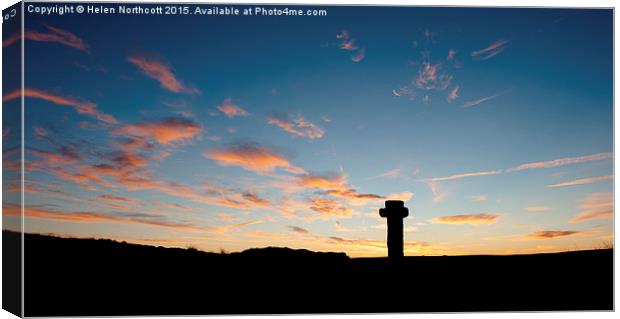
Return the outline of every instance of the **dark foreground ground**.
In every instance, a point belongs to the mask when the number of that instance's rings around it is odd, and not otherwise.
[[[613,250],[609,249],[533,255],[485,256],[407,257],[400,267],[389,266],[384,258],[349,259],[344,253],[321,253],[283,248],[254,249],[243,252],[223,255],[190,250],[127,244],[108,240],[68,239],[37,235],[25,235],[25,316],[114,315],[262,314],[303,313],[425,312],[482,311],[613,310]],[[16,240],[20,234],[3,232],[4,240]]]

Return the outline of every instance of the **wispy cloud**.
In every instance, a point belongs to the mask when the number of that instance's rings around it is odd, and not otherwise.
[[[145,138],[163,145],[172,144],[170,143],[187,141],[191,139],[202,132],[202,127],[198,124],[190,120],[182,118],[174,118],[170,117],[162,120],[146,122],[141,122],[134,124],[125,125],[113,131],[112,134],[115,135]]]
[[[498,219],[500,215],[494,214],[481,213],[479,214],[474,214],[456,215],[439,217],[432,220],[433,223],[452,224],[469,224],[473,225],[484,224],[491,224],[495,223]]]
[[[362,61],[365,57],[365,48],[360,48],[356,43],[355,39],[351,38],[349,33],[346,29],[337,34],[336,38],[340,40],[338,47],[343,50],[355,52],[351,57],[351,60],[356,63]]]
[[[348,217],[352,215],[352,210],[348,208],[343,206],[340,202],[335,200],[324,198],[310,198],[310,204],[309,208],[314,211],[324,215],[339,217]]]
[[[308,234],[309,232],[309,231],[303,228],[296,226],[287,226],[287,228],[294,232],[302,234]]]
[[[494,171],[487,171],[477,172],[465,173],[457,174],[445,177],[439,177],[431,178],[430,181],[435,182],[440,181],[455,180],[464,178],[469,177],[483,176],[492,175],[496,175],[502,173],[502,170],[496,170]]]
[[[105,114],[97,110],[97,105],[91,102],[85,101],[81,101],[77,99],[58,95],[42,90],[29,88],[25,88],[23,92],[23,96],[31,98],[35,98],[44,100],[58,105],[62,105],[71,107],[80,114],[87,115],[107,124],[117,124],[118,122],[113,116]],[[23,91],[19,90],[15,90],[3,96],[3,102],[5,102],[21,97]]]
[[[460,173],[445,177],[436,177],[426,180],[432,182],[455,180],[471,177],[494,175],[532,169],[545,168],[549,168],[567,165],[577,164],[589,162],[609,159],[613,157],[613,153],[609,152],[583,156],[575,157],[570,157],[538,162],[532,162],[518,165],[518,166],[506,169],[501,169],[489,171],[485,171],[466,173]],[[595,177],[591,182],[595,182],[612,178],[613,176],[603,176],[599,177]],[[591,181],[588,179],[584,179],[562,184],[574,183],[577,185]],[[557,184],[557,186],[553,185],[549,186],[550,187],[570,186],[568,185]]]
[[[246,117],[250,115],[246,110],[237,105],[230,99],[226,99],[223,103],[217,106],[218,110],[225,114],[226,116],[230,118],[239,117]]]
[[[474,51],[471,54],[472,58],[479,60],[486,60],[491,58],[497,55],[503,51],[506,47],[509,41],[503,40],[498,40],[486,47],[480,50]]]
[[[572,181],[549,185],[546,187],[562,187],[580,185],[590,184],[603,181],[611,180],[613,179],[613,175],[610,175],[606,176],[602,176],[586,178],[574,180]]]
[[[289,116],[273,116],[267,118],[267,123],[276,126],[285,131],[296,136],[305,137],[311,139],[322,138],[325,133],[324,129],[300,116],[293,118]]]
[[[428,62],[423,62],[421,67],[418,71],[418,75],[415,80],[415,84],[418,88],[426,90],[445,90],[450,84],[453,78],[451,74],[442,71],[442,63],[432,64]]]
[[[583,211],[572,219],[570,221],[571,224],[579,223],[594,219],[606,219],[613,218],[613,199],[612,194],[608,192],[598,193],[591,194],[582,199],[582,205],[579,207],[583,209]]]
[[[539,212],[546,211],[550,210],[550,208],[546,206],[529,206],[525,208],[526,211],[535,212]]]
[[[238,166],[250,171],[261,174],[272,173],[276,168],[281,168],[289,172],[298,174],[306,172],[303,169],[291,163],[288,158],[281,154],[262,145],[251,143],[239,143],[223,149],[206,151],[202,154],[206,157],[215,161],[220,165],[225,166]]]
[[[179,81],[173,72],[171,67],[159,59],[135,55],[136,56],[129,56],[128,61],[134,64],[147,76],[158,81],[163,88],[172,92],[177,93],[199,94],[202,92],[195,87],[186,85]]]
[[[29,40],[43,42],[53,42],[68,46],[85,52],[90,54],[90,47],[78,36],[68,31],[55,27],[49,25],[45,25],[49,32],[47,33],[31,30],[24,30],[24,37]],[[15,43],[21,39],[21,35],[17,33],[7,38],[3,42],[3,47],[8,47]]]
[[[543,231],[538,231],[525,235],[523,239],[532,240],[545,240],[563,237],[573,236],[577,236],[590,235],[590,232],[577,231],[569,230],[545,230]]]
[[[613,158],[613,152],[606,152],[604,153],[600,153],[584,156],[563,158],[545,161],[526,163],[513,168],[506,170],[510,172],[513,171],[518,171],[527,169],[548,168],[567,165],[576,164],[594,161],[598,161]]]
[[[396,178],[401,176],[401,170],[400,168],[396,168],[379,174],[371,177],[369,178]]]
[[[475,195],[470,197],[470,200],[475,202],[486,201],[488,199],[487,195]]]
[[[478,105],[482,103],[496,98],[506,94],[510,92],[513,89],[507,89],[496,94],[489,96],[484,97],[466,102],[460,107],[465,108],[469,108]]]
[[[366,54],[365,48],[360,48],[355,54],[351,56],[351,60],[354,62],[359,62],[363,60],[365,58]]]
[[[447,101],[450,102],[451,102],[457,99],[459,96],[458,94],[460,87],[459,85],[456,85],[451,91],[447,98]]]
[[[25,217],[30,218],[54,220],[77,223],[118,223],[141,224],[160,227],[171,228],[189,231],[203,231],[206,229],[186,222],[178,222],[172,221],[161,216],[129,212],[103,213],[86,211],[68,212],[51,210],[28,206],[24,208]],[[19,206],[13,205],[3,206],[3,209],[8,216],[21,216],[21,210]]]

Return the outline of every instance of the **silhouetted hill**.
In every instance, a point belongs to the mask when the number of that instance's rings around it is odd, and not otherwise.
[[[400,266],[389,265],[386,258],[349,258],[343,253],[322,253],[286,248],[269,247],[228,254],[209,253],[191,249],[168,248],[124,243],[101,239],[74,239],[32,234],[25,234],[25,291],[26,316],[112,315],[201,314],[326,313],[461,311],[613,310],[613,250],[595,250],[535,255],[406,257]],[[16,240],[20,234],[3,231],[3,240]]]

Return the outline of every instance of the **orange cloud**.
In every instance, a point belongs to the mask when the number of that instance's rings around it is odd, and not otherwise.
[[[491,100],[506,94],[510,92],[513,89],[507,89],[496,94],[489,96],[466,102],[461,106],[463,108],[467,108],[475,106],[487,101]]]
[[[580,185],[591,184],[597,182],[609,180],[613,180],[613,175],[609,175],[607,176],[602,176],[594,177],[579,179],[567,182],[550,185],[546,186],[549,187],[562,187]]]
[[[51,33],[46,33],[30,30],[24,30],[25,39],[43,42],[54,42],[68,46],[85,52],[90,54],[90,47],[80,38],[71,32],[58,28],[52,26],[46,25]],[[15,43],[21,39],[21,35],[17,33],[7,38],[3,42],[3,47],[8,47]]]
[[[503,40],[498,40],[485,48],[477,51],[472,51],[471,55],[474,59],[481,60],[486,60],[491,58],[497,55],[503,51],[506,47],[506,46],[509,41]]]
[[[614,153],[608,152],[605,153],[599,153],[585,156],[573,157],[564,158],[546,161],[528,163],[520,165],[514,168],[509,169],[508,171],[517,171],[527,169],[544,168],[548,168],[567,165],[587,162],[594,161],[598,161],[612,158]]]
[[[91,102],[84,102],[71,98],[59,96],[42,90],[27,88],[23,91],[23,95],[26,97],[42,99],[55,104],[69,106],[75,109],[80,114],[88,115],[108,124],[117,124],[118,122],[115,118],[110,115],[102,113],[97,110],[97,105]],[[9,101],[21,97],[22,91],[20,90],[15,90],[3,96],[3,102]]]
[[[198,124],[187,119],[177,118],[168,118],[163,120],[152,122],[143,122],[135,124],[127,125],[121,127],[112,132],[113,135],[125,135],[146,138],[153,140],[160,144],[165,145],[175,142],[180,142],[189,140],[202,132],[202,127]]]
[[[177,79],[173,72],[171,67],[167,65],[163,62],[154,58],[149,58],[142,56],[128,56],[128,61],[134,64],[147,76],[158,81],[163,88],[175,93],[201,94],[200,90],[194,87],[184,85],[181,81]]]
[[[298,118],[291,119],[287,116],[283,117],[267,117],[267,123],[274,125],[291,134],[298,136],[306,137],[310,139],[321,138],[325,134],[324,129],[311,122],[306,120],[300,116],[296,117]]]
[[[585,210],[582,212],[569,221],[569,222],[573,224],[582,222],[594,219],[608,219],[613,218],[614,211],[613,208],[613,198],[611,193],[607,192],[603,193],[597,193],[591,194],[586,197],[582,200],[583,204],[579,207]]]
[[[82,212],[65,212],[49,210],[29,206],[24,207],[25,217],[30,218],[42,219],[78,223],[117,223],[140,224],[191,231],[205,231],[206,228],[198,227],[191,224],[171,221],[160,216],[138,213],[114,213]],[[3,207],[3,211],[6,216],[21,216],[21,206],[8,204]]]
[[[341,206],[340,202],[334,200],[321,198],[311,198],[310,201],[311,204],[309,208],[314,211],[324,215],[342,217],[347,217],[351,216],[353,212],[348,208]]]
[[[230,118],[237,117],[245,117],[249,116],[249,113],[245,110],[237,105],[233,103],[231,99],[226,99],[223,103],[217,106],[218,109],[228,117]]]
[[[415,83],[418,88],[426,90],[438,89],[439,90],[445,90],[450,84],[453,76],[447,73],[441,71],[441,64],[432,64],[427,62],[423,62],[421,67],[418,71],[418,76],[415,80]]]
[[[247,143],[234,145],[228,148],[219,150],[206,151],[202,154],[206,157],[215,161],[220,165],[225,166],[238,166],[250,171],[261,174],[272,173],[276,168],[281,168],[292,173],[304,173],[303,169],[294,165],[284,156],[266,147],[254,144]]]
[[[447,216],[439,217],[432,220],[434,223],[455,224],[469,224],[473,225],[484,224],[492,224],[496,222],[500,215],[495,214],[491,214],[482,213],[478,214],[460,215]]]

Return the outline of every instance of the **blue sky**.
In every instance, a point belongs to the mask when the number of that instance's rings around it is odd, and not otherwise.
[[[403,199],[413,213],[405,222],[406,254],[519,253],[595,247],[612,236],[612,120],[612,10],[357,7],[327,7],[328,17],[276,17],[134,16],[104,15],[26,16],[26,159],[33,164],[25,176],[32,187],[26,194],[28,231],[75,236],[102,237],[183,247],[191,245],[207,250],[233,250],[272,245],[346,252],[354,256],[384,256],[385,222],[377,214],[385,199]]]

